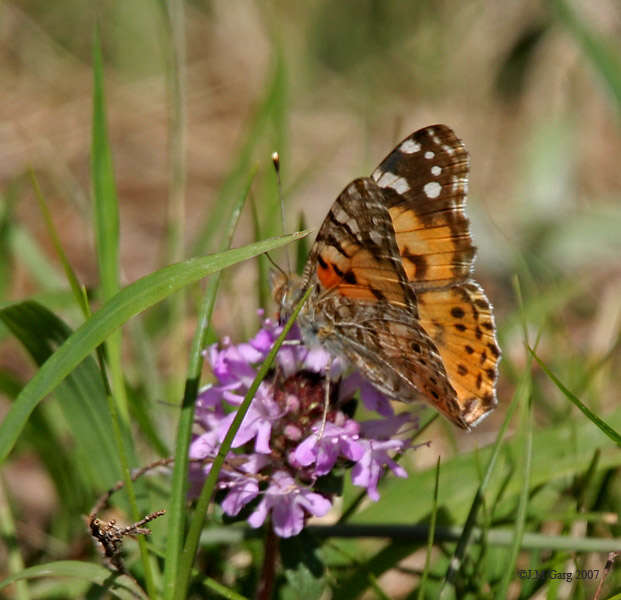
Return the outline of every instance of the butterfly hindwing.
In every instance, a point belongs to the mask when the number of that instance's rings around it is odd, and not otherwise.
[[[471,280],[464,283],[444,288],[419,292],[417,298],[421,325],[433,340],[440,355],[449,380],[456,394],[464,418],[471,426],[489,413],[497,404],[495,386],[498,376],[498,365],[500,353],[495,337],[495,326],[490,304],[480,286]]]

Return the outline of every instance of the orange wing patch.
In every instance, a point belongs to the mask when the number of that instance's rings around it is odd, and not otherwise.
[[[417,293],[419,312],[421,324],[436,344],[450,382],[455,391],[465,419],[471,426],[496,406],[495,384],[498,376],[497,367],[500,357],[500,352],[494,335],[495,329],[490,304],[481,288],[472,281],[464,284],[442,289],[424,291]]]
[[[460,219],[455,215],[440,211],[429,216],[429,221],[425,221],[412,210],[401,206],[395,206],[389,209],[395,231],[397,245],[408,281],[424,282],[441,285],[458,277],[466,275],[469,271],[475,251],[468,228],[468,221],[462,214]]]
[[[346,252],[351,252],[351,258],[347,259],[334,248],[326,247],[320,250],[317,260],[317,276],[322,286],[328,290],[332,290],[343,296],[354,299],[375,302],[383,300],[403,307],[407,306],[404,296],[402,283],[396,274],[394,268],[390,268],[384,259],[376,256],[369,250],[350,246],[345,248]]]

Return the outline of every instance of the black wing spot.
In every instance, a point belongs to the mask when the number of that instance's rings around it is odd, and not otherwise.
[[[333,262],[332,267],[335,273],[339,278],[343,279],[344,275],[343,271],[335,264]]]
[[[318,259],[317,257],[318,262],[322,269],[326,269],[328,268],[328,264],[323,258],[320,253],[319,255],[318,253]]]
[[[468,372],[468,370],[465,365],[461,364],[458,364],[457,369],[458,374],[465,376]]]
[[[350,284],[355,285],[358,283],[355,275],[353,271],[350,270],[345,273],[343,278],[345,282],[349,283]]]
[[[495,370],[492,368],[490,368],[486,370],[486,373],[489,380],[492,381],[495,379]]]
[[[370,286],[369,288],[373,295],[380,301],[386,301],[386,297],[381,290],[374,288]]]
[[[460,319],[464,317],[466,315],[465,314],[464,310],[460,307],[453,307],[451,310],[451,315],[456,318]]]
[[[472,354],[474,353],[474,349],[469,345],[465,345],[465,350],[468,354]]]
[[[479,371],[476,381],[476,385],[477,389],[480,389],[482,384],[482,375]]]
[[[491,353],[497,359],[500,355],[500,351],[498,347],[494,344],[489,342],[487,346]]]
[[[493,326],[491,322],[490,321],[486,321],[481,323],[482,326],[489,331],[493,330]]]
[[[419,344],[417,342],[413,342],[411,345],[412,350],[418,354],[421,352],[421,348]]]
[[[481,339],[483,334],[482,330],[478,327],[477,327],[475,331],[475,334],[476,338],[480,340]]]
[[[478,298],[473,302],[480,308],[485,309],[489,309],[489,304],[486,300],[479,298]]]
[[[431,390],[431,394],[436,400],[439,399],[439,395],[438,394],[435,390]]]
[[[481,353],[480,362],[481,365],[484,364],[487,359],[487,355],[486,351],[484,351]]]
[[[424,279],[425,276],[428,269],[428,262],[424,255],[412,253],[406,245],[403,250],[401,256],[409,261],[414,265],[415,269],[414,276],[419,279]]]
[[[462,332],[466,331],[466,326],[460,323],[456,324],[454,326],[456,330]]]

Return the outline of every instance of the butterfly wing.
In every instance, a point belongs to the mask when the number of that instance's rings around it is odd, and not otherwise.
[[[351,183],[336,200],[321,227],[311,251],[303,278],[302,289],[313,286],[313,291],[299,319],[305,338],[318,340],[333,353],[343,355],[363,373],[369,381],[390,397],[405,401],[413,400],[423,395],[435,406],[461,427],[468,428],[468,423],[462,417],[455,391],[450,384],[440,356],[434,343],[419,322],[416,297],[407,280],[399,254],[391,218],[383,198],[383,191],[371,178],[362,178]]]
[[[500,352],[495,337],[495,327],[490,303],[481,287],[470,279],[475,252],[465,210],[469,167],[469,156],[463,144],[447,126],[435,125],[417,131],[401,142],[382,162],[371,176],[384,191],[384,203],[391,217],[397,246],[407,280],[416,294],[420,323],[433,340],[440,354],[450,382],[456,393],[462,416],[469,425],[475,425],[497,405],[495,389]]]

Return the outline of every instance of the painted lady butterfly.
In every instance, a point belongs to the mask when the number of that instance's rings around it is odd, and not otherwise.
[[[275,282],[274,296],[283,314],[288,314],[309,285],[314,289],[297,319],[307,344],[320,344],[333,354],[344,356],[379,390],[392,399],[408,402],[424,398],[457,425],[467,430],[481,421],[497,405],[496,386],[500,353],[496,340],[492,307],[480,285],[470,278],[475,252],[465,211],[469,157],[465,147],[448,126],[436,125],[416,131],[400,143],[369,177],[356,179],[338,196],[320,228],[302,276],[281,277]]]

